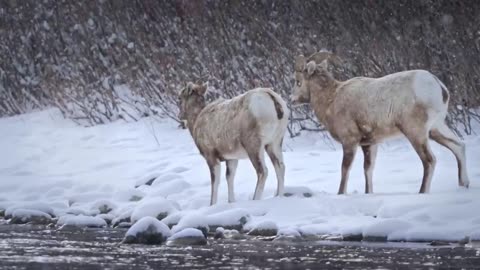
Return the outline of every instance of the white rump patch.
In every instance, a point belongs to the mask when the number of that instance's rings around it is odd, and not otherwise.
[[[252,95],[249,101],[249,108],[252,113],[257,119],[267,121],[277,120],[278,119],[274,103],[273,102],[272,97],[270,97],[268,93],[262,91],[258,91]]]
[[[421,70],[423,71],[418,71],[415,75],[413,83],[414,92],[417,100],[427,105],[431,108],[438,112],[442,112],[446,110],[446,106],[443,101],[442,88],[435,78],[431,73]]]

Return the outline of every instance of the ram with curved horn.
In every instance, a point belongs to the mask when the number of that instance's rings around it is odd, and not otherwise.
[[[233,183],[239,159],[250,159],[257,174],[257,183],[253,199],[261,199],[267,175],[267,167],[265,166],[264,153],[266,151],[274,167],[278,181],[276,195],[282,195],[284,191],[284,182],[285,166],[283,160],[282,145],[288,122],[288,108],[282,98],[270,88],[257,88],[228,100],[217,100],[207,105],[205,98],[207,85],[199,83],[188,83],[186,87],[181,90],[179,104],[180,110],[179,119],[187,121],[187,126],[199,151],[205,159],[210,171],[211,183],[211,205],[216,204],[220,175],[220,163],[226,161],[226,175],[228,190],[228,202],[235,202]]]
[[[445,120],[447,113],[449,98],[449,92],[445,86],[436,76],[425,70],[412,70],[400,72],[377,78],[358,77],[343,81],[337,81],[328,70],[329,62],[339,58],[330,53],[322,52],[308,57],[298,56],[295,61],[295,84],[291,99],[293,104],[309,103],[313,109],[317,117],[330,133],[334,139],[342,145],[343,153],[339,194],[346,194],[350,168],[358,146],[362,148],[364,156],[365,192],[369,193],[373,192],[372,177],[377,151],[377,145],[384,140],[399,135],[404,135],[412,145],[422,161],[424,171],[420,193],[429,192],[436,161],[429,144],[429,138],[449,149],[455,155],[458,166],[458,182],[459,186],[469,187],[469,182],[466,166],[465,144],[447,127]]]

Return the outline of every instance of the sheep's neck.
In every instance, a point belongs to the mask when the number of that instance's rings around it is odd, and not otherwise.
[[[331,81],[327,86],[320,88],[315,89],[311,94],[311,105],[314,110],[317,117],[322,124],[328,126],[328,120],[329,116],[328,116],[331,105],[335,99],[336,91],[337,86],[339,82],[335,81]]]
[[[200,106],[193,108],[192,109],[189,113],[186,114],[187,126],[192,136],[193,136],[194,127],[197,120],[198,116],[200,113],[205,107],[205,104],[204,106]]]

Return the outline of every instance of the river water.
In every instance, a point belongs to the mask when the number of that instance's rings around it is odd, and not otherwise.
[[[188,246],[176,247],[172,246],[120,245],[125,231],[116,229],[85,229],[63,230],[35,226],[19,225],[0,225],[0,269],[205,269],[351,269],[355,268],[368,269],[393,269],[480,268],[480,248],[473,245],[433,247],[425,243],[374,243],[352,242],[276,242],[260,240],[209,240],[206,246]]]

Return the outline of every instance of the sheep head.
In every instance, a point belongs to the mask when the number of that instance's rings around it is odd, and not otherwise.
[[[179,114],[178,116],[180,120],[185,121],[191,121],[195,119],[190,119],[188,118],[196,117],[205,106],[206,104],[205,98],[205,94],[207,89],[207,84],[198,82],[199,83],[195,83],[189,82],[185,86],[180,92],[179,97],[179,101],[178,105],[179,109]]]
[[[328,70],[329,62],[339,63],[339,58],[329,52],[318,52],[306,58],[302,55],[297,56],[295,60],[295,85],[291,97],[292,105],[298,105],[308,103],[310,102],[310,96],[313,88],[318,88],[323,89],[334,80],[332,75]]]

